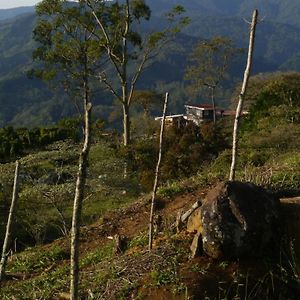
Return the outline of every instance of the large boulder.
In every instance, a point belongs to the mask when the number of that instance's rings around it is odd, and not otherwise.
[[[291,250],[295,253],[292,254],[300,258],[300,238],[299,240],[300,232],[300,197],[296,197],[292,198],[285,198],[280,200],[281,204],[281,218],[282,230],[285,236],[290,243]]]
[[[204,252],[211,257],[216,258],[230,258],[251,257],[261,255],[274,236],[279,217],[279,210],[280,202],[276,197],[262,188],[250,183],[245,183],[233,181],[219,184],[209,192],[198,214],[201,219],[201,228],[197,233],[201,232]]]

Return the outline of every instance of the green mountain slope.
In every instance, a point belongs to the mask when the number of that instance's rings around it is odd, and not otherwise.
[[[33,6],[29,6],[27,7],[22,7],[7,9],[0,9],[0,21],[7,20],[18,16],[22,14],[31,13],[35,12],[34,11],[34,7]]]
[[[264,19],[258,26],[255,52],[254,73],[282,70],[293,70],[300,71],[300,20],[296,17],[297,13],[296,1],[290,0],[281,3],[276,0],[271,0],[267,2],[257,1],[233,0],[229,3],[222,0],[153,0],[149,3],[153,13],[153,17],[148,24],[144,24],[146,30],[153,30],[161,28],[164,23],[162,14],[176,4],[181,4],[185,6],[187,13],[191,18],[191,23],[177,39],[173,45],[158,57],[158,62],[146,72],[144,78],[139,84],[139,88],[148,89],[155,89],[160,92],[170,91],[174,97],[171,106],[172,113],[181,112],[184,104],[188,99],[184,91],[183,75],[187,62],[187,58],[196,42],[217,35],[223,35],[232,38],[239,47],[247,47],[248,35],[248,24],[244,21],[243,17],[251,18],[252,8],[257,4]],[[24,126],[54,123],[60,118],[75,111],[74,106],[62,92],[49,90],[45,84],[37,80],[31,80],[27,78],[26,73],[32,66],[31,53],[35,46],[32,37],[32,32],[35,22],[35,13],[23,13],[34,10],[34,7],[16,9],[11,11],[6,11],[7,20],[0,22],[0,127],[9,124]],[[102,92],[95,95],[95,110],[99,116],[107,118],[112,109],[113,99]],[[236,78],[241,78],[246,57],[242,57],[233,68],[232,74]],[[0,9],[0,21],[4,15]]]
[[[295,0],[284,0],[286,1],[274,0],[263,1],[261,0],[232,0],[228,1],[220,0],[191,0],[187,1],[183,0],[151,0],[151,6],[154,11],[165,11],[174,5],[180,4],[185,7],[191,16],[214,16],[246,17],[248,19],[254,9],[258,9],[262,18],[269,22],[276,22],[295,26],[299,28],[300,26],[300,18],[299,20],[300,10],[299,1]]]

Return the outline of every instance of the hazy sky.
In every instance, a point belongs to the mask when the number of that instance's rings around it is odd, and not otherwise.
[[[36,4],[41,0],[0,0],[0,9],[10,8],[14,7],[27,6],[31,6]]]

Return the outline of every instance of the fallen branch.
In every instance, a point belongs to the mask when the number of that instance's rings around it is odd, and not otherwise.
[[[203,201],[201,200],[202,199],[198,200],[193,204],[189,210],[188,210],[183,214],[179,214],[176,219],[176,221],[173,225],[172,223],[171,229],[172,229],[176,228],[178,232],[180,228],[183,223],[187,221],[190,216],[197,208],[201,207]]]
[[[184,213],[181,217],[181,222],[184,223],[194,211],[202,205],[202,200],[197,200],[188,211]]]

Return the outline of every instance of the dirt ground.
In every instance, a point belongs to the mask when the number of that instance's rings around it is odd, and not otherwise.
[[[244,299],[295,300],[300,299],[298,291],[300,285],[295,281],[290,281],[279,272],[277,263],[265,257],[258,261],[215,261],[206,256],[191,259],[189,247],[192,237],[184,229],[178,234],[166,232],[174,222],[179,211],[184,212],[190,208],[197,200],[203,199],[208,191],[201,189],[195,191],[164,199],[158,199],[156,213],[162,216],[165,231],[156,236],[153,252],[149,253],[146,248],[127,249],[124,253],[91,268],[81,271],[86,283],[102,270],[103,272],[112,267],[118,270],[118,278],[114,278],[102,287],[98,287],[102,296],[94,299],[148,299],[154,300],[171,299],[177,300],[190,299]],[[81,228],[81,239],[80,252],[83,256],[87,253],[100,248],[108,243],[116,233],[129,240],[147,231],[149,222],[150,198],[148,195],[127,207],[110,212],[95,223]],[[300,223],[300,198],[282,200],[282,214],[284,219],[293,220],[293,226],[289,222],[288,232],[294,233],[296,226],[299,233]],[[153,272],[154,266],[158,271],[171,270],[176,277],[159,282],[160,277],[155,284],[154,278],[159,276]],[[69,238],[61,238],[44,247],[52,247],[57,245],[69,252]],[[17,280],[29,280],[29,277],[14,276],[3,284],[12,284]],[[130,288],[128,293],[122,298],[116,293],[124,288],[124,281]],[[300,243],[298,237],[295,243]],[[40,274],[33,274],[30,276],[37,276]],[[286,267],[280,264],[280,268]],[[68,263],[67,259],[64,263]]]

